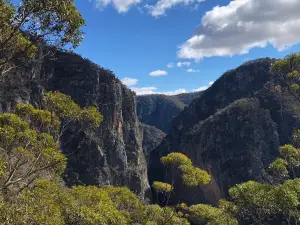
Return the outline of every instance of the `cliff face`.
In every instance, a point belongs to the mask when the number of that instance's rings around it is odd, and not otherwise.
[[[154,149],[159,145],[166,135],[165,133],[155,127],[144,124],[141,123],[140,126],[141,132],[143,136],[142,146],[143,146],[144,153],[146,157],[147,161],[148,161],[150,155],[153,149]]]
[[[152,151],[150,158],[149,173],[150,183],[156,180],[163,180],[165,175],[164,168],[159,161],[160,157],[172,152],[181,152],[189,156],[196,165],[208,171],[213,177],[212,184],[196,188],[187,188],[182,185],[180,179],[175,186],[175,196],[171,199],[174,203],[182,200],[191,204],[206,202],[214,204],[221,198],[227,195],[229,187],[248,180],[255,180],[263,182],[269,181],[266,173],[266,169],[271,161],[279,155],[279,146],[289,142],[293,128],[299,127],[300,117],[300,108],[294,101],[290,94],[283,90],[279,92],[277,86],[281,82],[269,72],[273,59],[261,59],[246,63],[234,70],[228,71],[197,99],[192,102],[180,115],[173,120],[172,128],[166,137],[158,147]]]
[[[2,111],[10,110],[18,101],[31,102],[38,106],[42,91],[55,91],[57,90],[71,96],[80,106],[88,106],[93,105],[98,107],[104,118],[104,120],[97,131],[93,133],[76,132],[74,128],[70,127],[67,134],[63,137],[62,144],[62,151],[68,156],[68,164],[65,176],[66,183],[70,185],[76,184],[97,185],[125,185],[129,187],[137,193],[143,196],[148,189],[147,167],[142,148],[142,137],[139,131],[138,120],[136,112],[136,105],[135,94],[124,86],[114,75],[111,71],[106,70],[77,55],[69,53],[57,52],[53,58],[47,58],[40,64],[35,66],[35,71],[24,69],[14,75],[17,78],[9,78],[10,82],[4,81],[0,85],[1,105]]]
[[[156,127],[164,132],[168,132],[171,127],[172,119],[176,117],[183,110],[185,106],[189,105],[191,102],[202,94],[202,92],[196,92],[194,93],[186,93],[172,96],[162,95],[149,95],[137,96],[137,111],[139,120],[145,124]]]

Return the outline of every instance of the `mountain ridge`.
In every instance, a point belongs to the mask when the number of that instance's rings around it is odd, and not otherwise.
[[[152,151],[150,156],[149,175],[150,184],[154,181],[164,180],[164,168],[160,162],[160,158],[171,152],[180,152],[188,155],[197,166],[210,171],[214,181],[211,186],[201,187],[192,189],[184,187],[179,184],[174,190],[177,195],[173,197],[173,202],[182,201],[192,204],[203,202],[216,204],[219,199],[227,196],[228,188],[244,181],[253,180],[264,182],[269,182],[266,172],[268,165],[279,153],[279,146],[289,142],[294,128],[300,123],[300,112],[291,95],[286,91],[278,92],[276,87],[283,83],[269,70],[275,59],[266,58],[256,60],[243,64],[237,68],[226,72],[208,89],[198,98],[196,99],[177,116],[173,120],[171,129],[158,147]],[[188,194],[194,192],[198,193],[197,197]],[[236,101],[240,102],[233,107]],[[249,155],[248,159],[242,157]],[[246,112],[244,107],[249,108]]]
[[[143,123],[148,125],[153,126],[161,130],[166,133],[171,127],[172,119],[176,117],[181,111],[183,111],[186,106],[195,99],[201,96],[202,92],[194,92],[190,93],[183,93],[183,94],[168,96],[170,95],[157,94],[145,95],[137,96],[137,112],[139,120]]]

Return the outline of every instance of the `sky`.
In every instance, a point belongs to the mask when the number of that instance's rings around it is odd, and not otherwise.
[[[113,71],[120,80],[139,95],[160,93],[170,95],[188,92],[192,92],[206,89],[225,72],[236,67],[249,60],[266,57],[281,58],[291,53],[300,51],[300,0],[162,0],[75,0],[75,4],[86,21],[86,25],[83,29],[85,33],[83,42],[75,51],[103,67]]]

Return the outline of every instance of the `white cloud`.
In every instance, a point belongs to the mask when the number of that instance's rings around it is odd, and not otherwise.
[[[300,42],[299,35],[300,37],[300,0],[234,0],[225,6],[215,6],[212,10],[207,12],[203,18],[201,23],[197,28],[196,34],[179,47],[178,57],[183,58],[200,60],[204,57],[223,56],[231,56],[237,54],[244,54],[249,52],[249,50],[255,47],[266,47],[269,43],[278,50],[283,50],[292,46]]]
[[[105,7],[109,5],[113,5],[117,10],[119,13],[123,13],[127,12],[130,8],[131,7],[141,2],[141,0],[96,0],[97,7],[101,8]]]
[[[177,67],[181,67],[186,66],[187,67],[191,66],[192,63],[190,62],[178,62],[177,65]]]
[[[187,90],[181,88],[174,91],[164,92],[158,92],[156,87],[144,87],[140,88],[136,87],[131,87],[131,90],[135,92],[136,92],[137,95],[141,95],[156,94],[173,95],[175,95],[183,93],[187,93]]]
[[[159,92],[159,94],[171,95],[175,95],[183,93],[187,93],[187,90],[181,88],[174,91],[164,92]]]
[[[140,88],[136,87],[131,87],[130,89],[135,92],[136,92],[137,95],[143,95],[150,94],[154,94],[157,89],[156,87],[144,87]]]
[[[167,66],[167,68],[174,68],[174,63],[168,63]]]
[[[209,88],[214,82],[212,81],[208,83],[208,85],[203,86],[196,89],[193,89],[193,92],[203,91]]]
[[[193,89],[194,92],[203,91],[209,88],[209,86],[203,86],[196,89]]]
[[[136,79],[126,77],[120,81],[125,85],[129,86],[133,86],[137,84],[138,80]]]
[[[205,1],[203,0],[160,0],[154,5],[148,5],[148,3],[145,7],[149,9],[149,12],[152,16],[157,17],[164,15],[168,9],[170,9],[176,5],[182,4],[186,5],[195,4]]]
[[[155,70],[157,71],[153,71],[148,74],[151,76],[157,77],[160,76],[164,76],[168,74],[166,71],[162,70]]]
[[[188,93],[188,91],[186,89],[182,88],[177,89],[173,91],[161,92],[159,90],[158,92],[156,87],[141,87],[143,88],[135,87],[130,87],[131,90],[135,92],[136,92],[137,95],[143,95],[156,94],[173,95],[177,95],[183,93]],[[193,92],[203,91],[209,88],[214,82],[212,81],[208,83],[208,85],[203,86],[196,89],[193,89]]]
[[[195,73],[200,72],[200,70],[190,69],[188,69],[187,72],[191,73]]]

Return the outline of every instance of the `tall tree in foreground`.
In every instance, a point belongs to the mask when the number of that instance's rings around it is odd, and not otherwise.
[[[152,186],[154,190],[157,194],[157,201],[159,201],[158,194],[163,194],[163,198],[161,203],[168,205],[171,193],[173,191],[175,182],[180,182],[176,179],[176,175],[180,174],[181,179],[184,185],[188,187],[197,186],[207,184],[211,181],[211,177],[206,171],[194,166],[193,165],[191,160],[185,155],[181,153],[175,152],[161,158],[161,162],[166,168],[166,178],[170,180],[172,184],[155,181]]]
[[[72,122],[78,122],[82,125],[82,129],[94,129],[100,125],[102,118],[96,108],[92,107],[82,109],[69,97],[58,92],[51,92],[46,95],[45,107],[49,110],[35,109],[31,104],[17,104],[15,113],[6,113],[0,114],[0,191],[6,191],[10,190],[19,192],[33,183],[36,179],[41,178],[52,177],[56,175],[60,175],[64,170],[66,165],[66,157],[60,151],[60,147],[59,142],[61,135],[68,124]]]
[[[0,0],[0,75],[6,74],[12,69],[30,59],[34,58],[37,52],[36,44],[40,41],[48,45],[53,45],[60,48],[66,47],[75,48],[79,45],[83,38],[83,33],[80,28],[85,25],[84,20],[81,15],[77,10],[74,4],[74,0],[22,0],[18,6],[13,5],[10,0]]]

